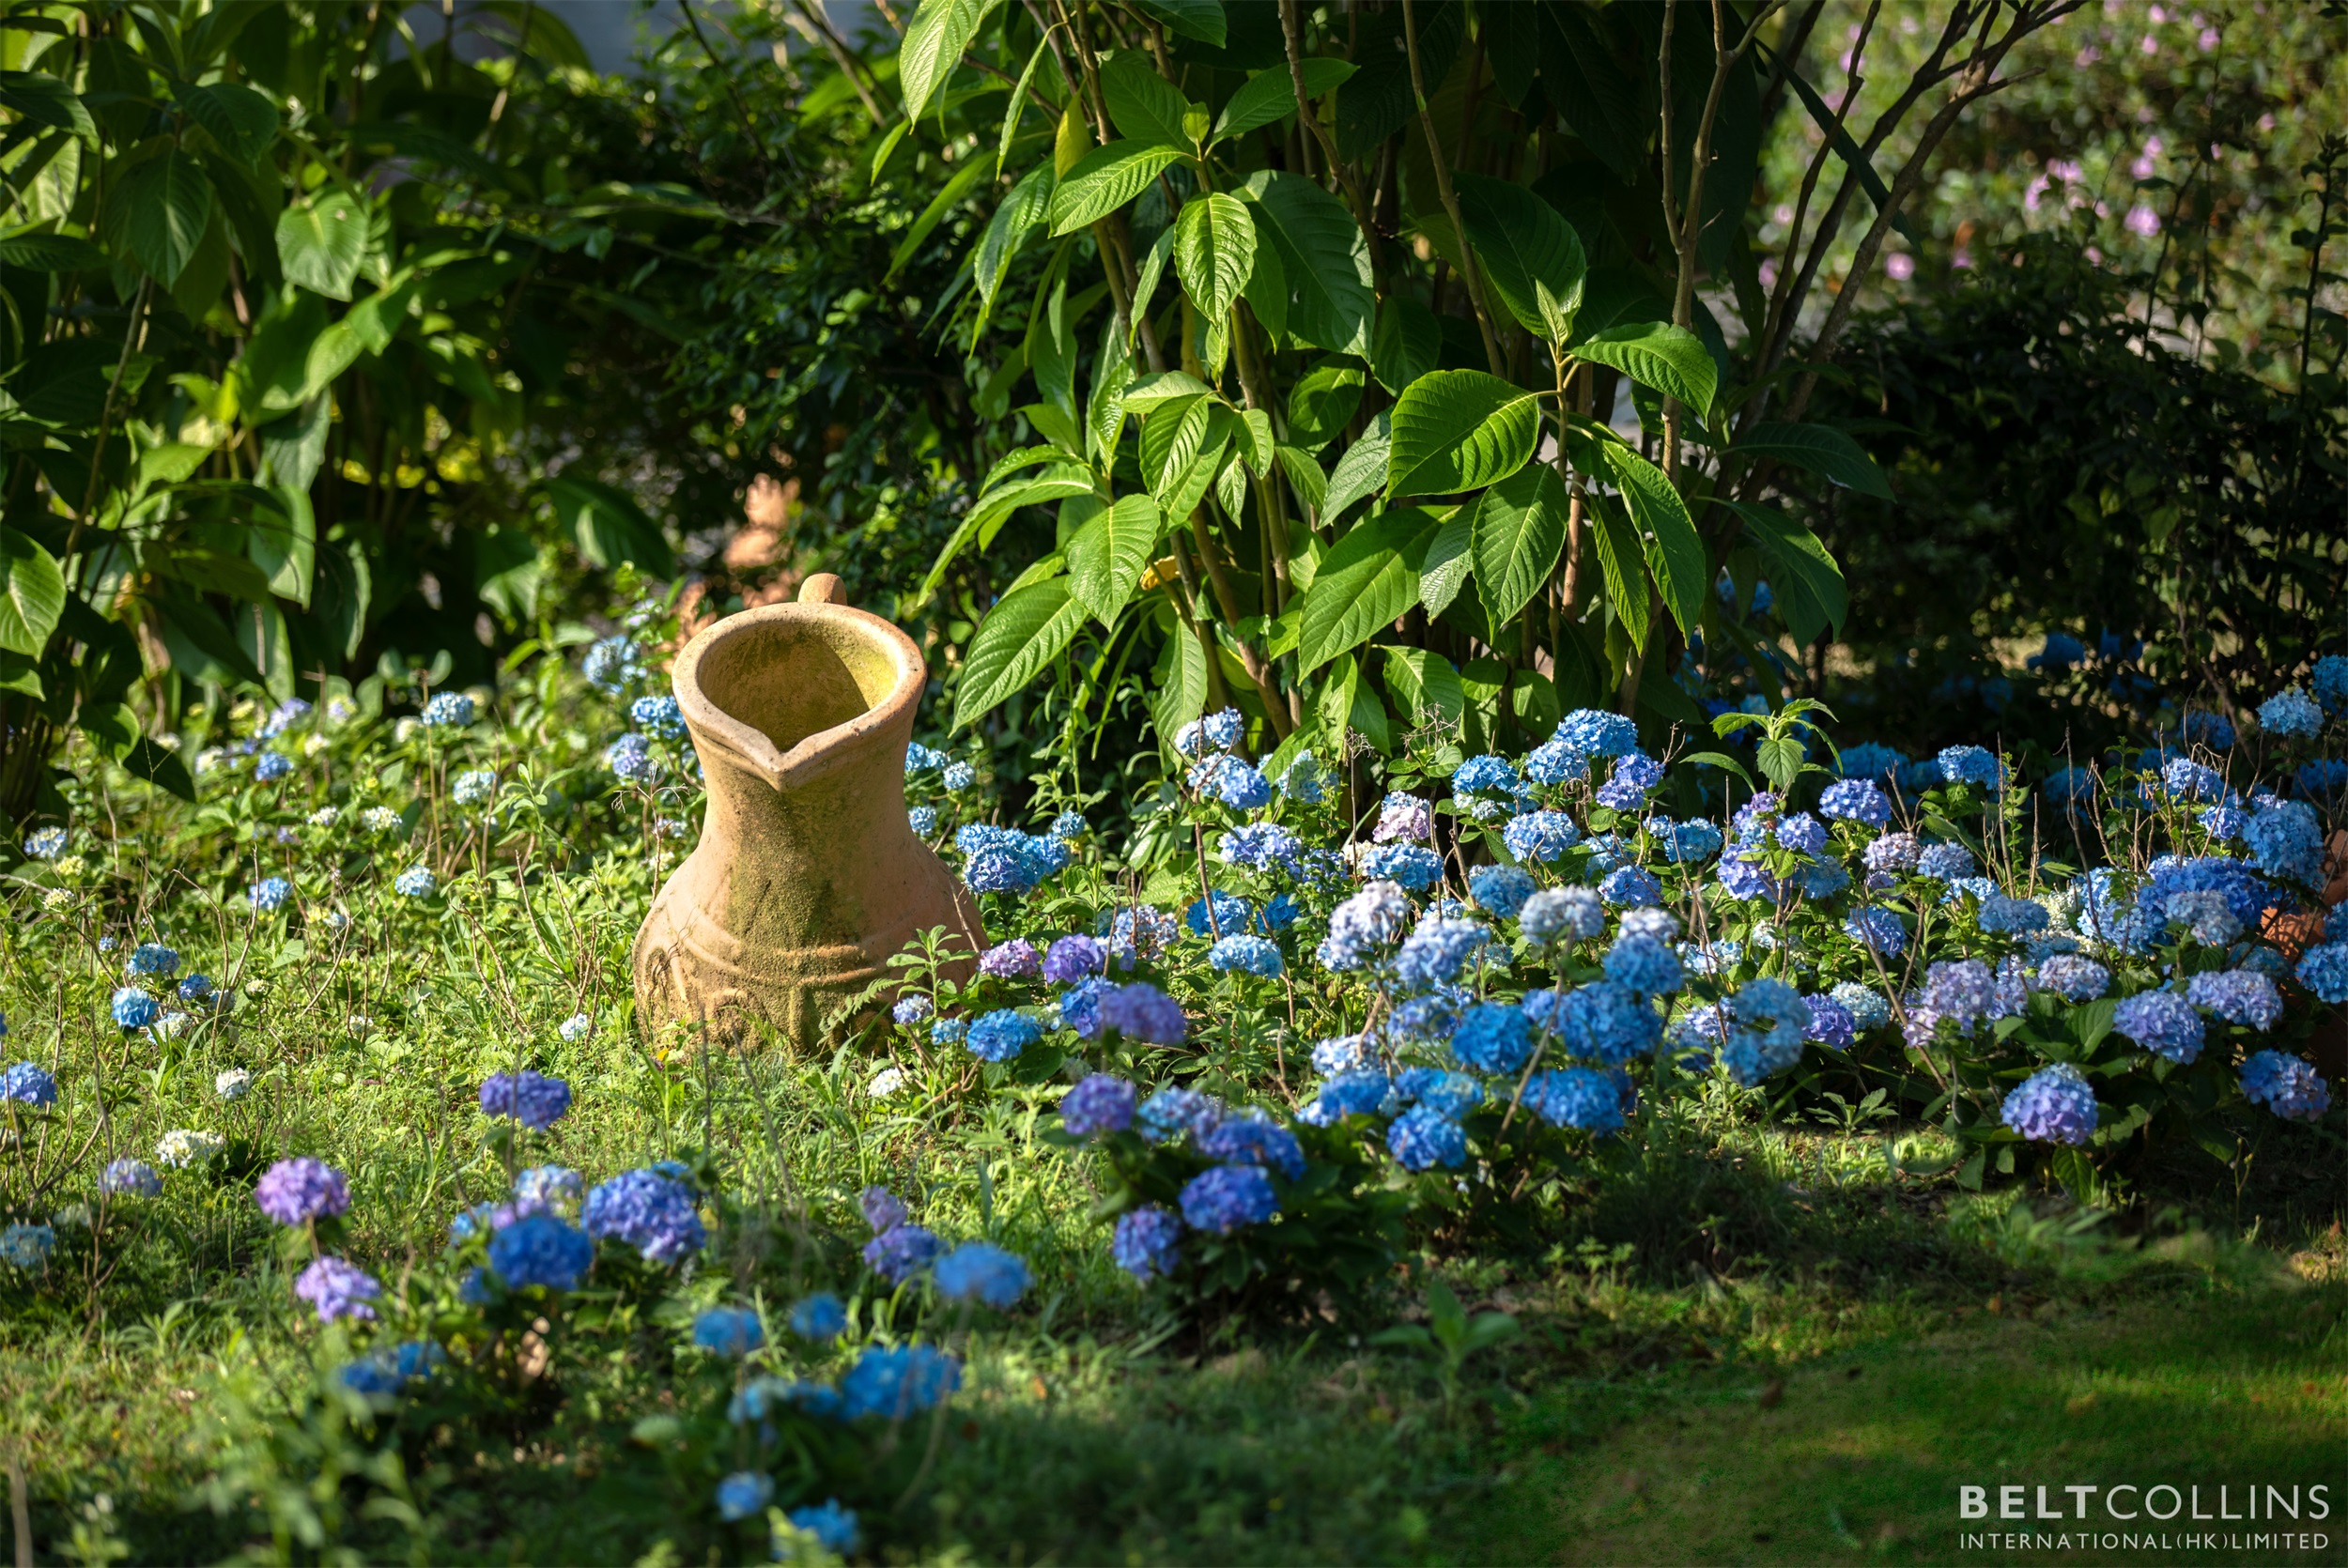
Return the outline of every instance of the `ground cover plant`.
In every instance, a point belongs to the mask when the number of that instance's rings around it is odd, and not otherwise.
[[[2247,1475],[2346,1495],[2348,649],[2322,607],[2340,578],[2336,148],[2256,129],[2261,103],[2328,101],[2303,15],[2237,60],[2191,30],[2066,6],[1021,5],[930,0],[843,39],[818,7],[682,12],[626,80],[598,79],[548,12],[498,3],[424,27],[392,8],[17,6],[0,23],[0,267],[5,868],[0,989],[0,1441],[19,1558],[118,1560],[1947,1560],[1959,1483]],[[825,567],[916,634],[935,675],[904,770],[910,820],[980,898],[982,949],[925,933],[808,1039],[723,1051],[636,1015],[629,944],[706,806],[669,666],[694,630]],[[2069,173],[2033,238],[1951,214],[2003,144],[2123,167],[2126,125],[2061,140],[2062,88],[2030,73],[2074,54],[2128,113],[2139,99],[2221,145],[2177,191],[2137,174],[2151,229]],[[1936,575],[1952,560],[2014,585],[1969,611]],[[1908,217],[1953,248],[2022,263],[1988,282],[1922,246]],[[2062,410],[2026,444],[2003,437],[2006,402]],[[773,508],[714,526],[754,475]]]

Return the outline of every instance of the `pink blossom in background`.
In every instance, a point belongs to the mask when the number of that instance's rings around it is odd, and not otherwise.
[[[2124,225],[2128,231],[2140,237],[2149,238],[2158,233],[2161,227],[2161,220],[2150,206],[2139,202],[2131,207],[2124,220]]]
[[[2158,157],[2164,149],[2161,139],[2156,135],[2147,139],[2132,166],[2133,177],[2139,180],[2150,178],[2156,170]]]
[[[2047,165],[2047,172],[2055,177],[2068,183],[2080,181],[2083,177],[2083,172],[2080,165],[2075,161],[2066,160],[2052,160]]]
[[[2271,112],[2263,115],[2257,122],[2257,128],[2263,132],[2270,132],[2276,128],[2277,120]]]
[[[2157,40],[2151,34],[2146,34],[2140,38],[2139,49],[2142,54],[2148,56],[2155,56],[2160,52]]]
[[[2091,45],[2080,49],[2075,57],[2075,67],[2083,69],[2096,63],[2101,57],[2100,52]]]
[[[1772,210],[1772,221],[1781,225],[1792,223],[1794,212],[1790,206],[1781,203]]]
[[[1769,257],[1761,262],[1757,270],[1759,280],[1764,289],[1773,289],[1779,274],[1779,269],[1776,258]]]
[[[2094,246],[2089,246],[2084,253],[2085,256],[2092,264],[2100,265],[2103,259],[2103,255],[2099,248]]]
[[[1971,269],[1975,264],[1969,251],[1960,248],[1952,254],[1951,265],[1954,269]]]
[[[2197,40],[2200,51],[2205,54],[2213,52],[2219,42],[2219,33],[2213,27],[2205,27],[2201,33]]]
[[[1887,274],[1895,281],[1906,281],[1912,277],[1915,268],[1914,258],[1904,252],[1893,252],[1887,254],[1884,261],[1884,269]]]
[[[2154,5],[2148,12],[2149,21],[2155,25],[2165,23],[2168,19],[2164,7]]]
[[[2037,211],[2042,198],[2051,182],[2045,173],[2031,178],[2026,187],[2023,200],[2027,211]]]

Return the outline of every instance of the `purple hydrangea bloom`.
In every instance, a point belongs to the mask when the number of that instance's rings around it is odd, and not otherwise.
[[[1159,1044],[1178,1044],[1186,1037],[1187,1022],[1181,1006],[1154,986],[1143,981],[1106,989],[1099,999],[1103,1028],[1115,1028],[1130,1040]]]
[[[2077,1145],[2085,1144],[2098,1123],[2099,1114],[2093,1090],[2078,1068],[2069,1063],[2055,1063],[2033,1074],[2007,1096],[2000,1112],[2003,1124],[2029,1140]]]
[[[1113,1074],[1090,1074],[1065,1094],[1059,1105],[1063,1125],[1069,1132],[1086,1137],[1126,1130],[1133,1123],[1138,1093],[1133,1084]]]
[[[1431,808],[1424,799],[1400,791],[1387,793],[1382,802],[1380,817],[1371,833],[1372,842],[1383,844],[1398,841],[1424,842],[1432,837]]]
[[[2252,1054],[2244,1064],[2239,1081],[2244,1097],[2253,1103],[2265,1105],[2276,1115],[2288,1119],[2315,1121],[2330,1107],[2330,1090],[2313,1066],[2302,1058],[2273,1050],[2263,1050]]]
[[[1227,1117],[1196,1141],[1199,1154],[1225,1164],[1266,1166],[1279,1169],[1289,1181],[1300,1180],[1305,1172],[1305,1157],[1293,1133],[1259,1113],[1245,1113]]]
[[[1805,1038],[1832,1050],[1846,1050],[1853,1041],[1856,1032],[1856,1022],[1851,1012],[1831,995],[1812,994],[1802,998],[1811,1017],[1804,1033]]]
[[[321,1322],[333,1322],[343,1318],[371,1322],[378,1315],[370,1302],[380,1297],[381,1285],[373,1276],[339,1257],[329,1254],[316,1259],[295,1279],[295,1295],[314,1306]]]
[[[2084,1003],[2101,997],[2109,987],[2111,976],[2108,967],[2083,955],[2059,952],[2045,959],[2039,965],[2036,979],[2037,987],[2056,993],[2074,1003]]]
[[[2241,969],[2198,974],[2188,983],[2187,998],[2195,1007],[2204,1007],[2225,1021],[2263,1031],[2273,1028],[2282,1015],[2282,999],[2271,977],[2254,971]]]
[[[1170,1273],[1178,1261],[1182,1223],[1173,1211],[1156,1204],[1127,1211],[1117,1220],[1112,1240],[1112,1256],[1117,1265],[1141,1281]]]
[[[1103,945],[1091,936],[1072,933],[1055,940],[1043,959],[1041,968],[1043,979],[1056,983],[1067,984],[1104,970],[1107,955]]]
[[[1662,764],[1633,750],[1615,761],[1607,782],[1595,792],[1599,804],[1617,810],[1628,811],[1639,809],[1645,803],[1647,793],[1663,782],[1664,771]]]
[[[862,1258],[872,1268],[893,1284],[901,1284],[929,1266],[942,1249],[942,1242],[933,1232],[919,1224],[900,1223],[874,1236],[862,1249]]]
[[[161,1194],[162,1183],[159,1175],[148,1162],[133,1159],[119,1159],[108,1164],[100,1174],[99,1184],[100,1191],[113,1196],[151,1197]]]
[[[899,997],[891,1008],[892,1021],[898,1024],[907,1026],[915,1025],[931,1018],[935,1011],[935,1004],[929,995],[919,992],[908,992]]]
[[[1269,1220],[1279,1207],[1265,1170],[1254,1165],[1219,1165],[1192,1179],[1181,1191],[1180,1204],[1183,1221],[1190,1228],[1217,1235],[1228,1235],[1238,1229]]]
[[[545,1131],[568,1112],[573,1094],[566,1081],[543,1075],[526,1068],[518,1073],[499,1073],[484,1082],[478,1096],[482,1112],[492,1116],[512,1116],[533,1130]]]
[[[258,1206],[269,1219],[284,1226],[301,1225],[316,1218],[343,1215],[348,1209],[351,1199],[343,1174],[321,1161],[306,1157],[296,1157],[274,1163],[257,1181],[255,1196]]]
[[[583,1207],[583,1222],[590,1237],[617,1239],[636,1247],[647,1262],[662,1265],[677,1263],[700,1252],[707,1235],[698,1213],[694,1191],[688,1185],[650,1168],[625,1172],[590,1191]]]
[[[8,1068],[4,1076],[0,1076],[0,1100],[13,1101],[37,1107],[44,1107],[54,1103],[57,1097],[55,1081],[48,1071],[29,1061],[20,1061]]]
[[[2182,1065],[2196,1061],[2204,1044],[2203,1019],[2185,998],[2167,991],[2150,991],[2125,998],[2116,1005],[2113,1022],[2116,1031],[2155,1053]]]
[[[1037,977],[1041,971],[1041,960],[1035,946],[1024,938],[1012,938],[988,949],[981,958],[979,964],[981,973],[994,977],[1006,979]]]
[[[904,1224],[910,1215],[904,1203],[885,1187],[873,1185],[864,1189],[859,1197],[860,1211],[868,1225],[877,1235]]]

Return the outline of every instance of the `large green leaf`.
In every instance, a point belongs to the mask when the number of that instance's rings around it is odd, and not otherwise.
[[[1179,147],[1120,140],[1089,151],[1066,172],[1051,199],[1052,236],[1058,237],[1086,226],[1120,209],[1150,186],[1161,172],[1186,156]]]
[[[187,112],[228,154],[249,164],[257,163],[275,140],[280,121],[275,105],[263,94],[237,83],[222,82],[205,85],[181,84],[175,87],[175,98]]]
[[[97,126],[82,100],[59,79],[38,71],[0,70],[0,104],[29,122],[69,131],[85,141],[94,142],[98,139]]]
[[[1572,353],[1581,359],[1617,369],[1643,385],[1679,401],[1692,410],[1700,421],[1707,420],[1717,387],[1718,368],[1699,338],[1688,329],[1658,322],[1644,322],[1606,329],[1572,346]]]
[[[77,272],[105,266],[105,253],[85,239],[59,234],[21,234],[0,240],[0,267],[49,272]]]
[[[1176,271],[1194,306],[1208,323],[1226,323],[1253,268],[1259,239],[1246,206],[1233,196],[1216,192],[1195,196],[1183,206],[1175,224],[1172,254]]]
[[[1139,448],[1140,469],[1144,484],[1154,493],[1162,495],[1194,461],[1207,443],[1214,400],[1210,394],[1198,393],[1155,405],[1146,413],[1140,434]]]
[[[211,216],[214,190],[194,158],[174,148],[132,165],[117,180],[106,198],[104,227],[112,243],[168,288],[194,254]]]
[[[1339,363],[1323,363],[1307,372],[1291,389],[1288,409],[1289,439],[1301,449],[1313,453],[1337,438],[1352,418],[1362,400],[1364,377],[1358,368]]]
[[[971,642],[956,692],[954,728],[965,728],[1026,687],[1066,649],[1087,618],[1087,607],[1074,596],[1069,577],[1057,577],[1024,587],[999,600],[980,623]]]
[[[1071,592],[1104,626],[1112,623],[1132,597],[1140,577],[1151,561],[1164,520],[1156,502],[1147,495],[1127,495],[1103,510],[1070,541]]]
[[[1325,526],[1331,526],[1353,502],[1376,495],[1384,482],[1391,451],[1390,410],[1382,410],[1362,436],[1340,455],[1329,480],[1320,520]]]
[[[1292,75],[1285,64],[1256,73],[1228,102],[1216,123],[1213,133],[1218,141],[1242,135],[1294,114],[1298,107]],[[1306,95],[1316,99],[1336,88],[1355,72],[1351,62],[1318,56],[1302,61]]]
[[[1608,38],[1608,19],[1598,8],[1575,5],[1526,7],[1543,22],[1539,72],[1548,100],[1557,106],[1586,148],[1627,183],[1637,176],[1655,117],[1652,109],[1641,113],[1639,78],[1623,65]]]
[[[950,78],[982,23],[999,0],[924,0],[904,35],[898,56],[899,80],[908,120],[918,120],[932,96]]]
[[[1366,520],[1346,534],[1321,563],[1310,588],[1302,595],[1298,654],[1301,673],[1307,674],[1360,644],[1404,614],[1420,596],[1418,565],[1438,528],[1435,518],[1420,508],[1397,508]]]
[[[1839,631],[1848,610],[1847,589],[1838,565],[1815,533],[1774,509],[1757,505],[1723,501],[1745,523],[1747,530],[1769,559],[1775,596],[1781,616],[1800,645],[1807,646],[1831,625]]]
[[[1049,162],[1038,166],[1017,182],[1000,204],[972,254],[973,275],[984,309],[989,313],[1013,257],[1045,219],[1054,185]]]
[[[1367,161],[1383,141],[1415,116],[1416,107],[1402,7],[1395,5],[1379,11],[1358,13],[1352,56],[1360,69],[1337,92],[1336,103],[1336,141],[1341,158]],[[1419,0],[1413,8],[1425,85],[1430,94],[1439,91],[1465,38],[1465,8],[1453,0]]]
[[[1197,638],[1186,628],[1171,625],[1171,607],[1164,610],[1164,620],[1168,623],[1162,651],[1154,669],[1150,702],[1152,718],[1159,730],[1162,743],[1170,747],[1182,728],[1203,714],[1210,691],[1208,657]]]
[[[1588,265],[1578,235],[1555,209],[1522,185],[1461,171],[1454,177],[1466,232],[1488,283],[1520,324],[1537,338],[1561,345],[1569,335],[1581,303]]]
[[[134,776],[143,778],[179,799],[192,803],[197,799],[194,782],[186,765],[174,751],[159,745],[151,737],[140,736],[120,758],[123,767]]]
[[[1618,487],[1640,533],[1646,560],[1665,604],[1684,633],[1696,626],[1709,585],[1707,553],[1682,499],[1663,472],[1623,443],[1609,440],[1600,447],[1608,472]]]
[[[1756,425],[1736,443],[1735,452],[1745,455],[1774,458],[1817,473],[1839,485],[1887,500],[1893,498],[1886,477],[1869,454],[1844,431],[1821,424],[1769,422]]]
[[[1446,658],[1423,649],[1390,647],[1383,650],[1385,684],[1400,713],[1414,719],[1436,719],[1447,725],[1456,725],[1465,712],[1466,695],[1458,670]]]
[[[1115,57],[1101,71],[1101,85],[1110,116],[1120,135],[1141,143],[1159,143],[1186,149],[1193,144],[1182,124],[1190,106],[1180,90],[1157,74],[1145,53],[1126,53]]]
[[[546,480],[543,487],[561,522],[573,535],[582,556],[594,566],[608,568],[628,561],[655,578],[667,578],[676,570],[673,554],[657,524],[626,493],[602,482],[565,473]]]
[[[1292,336],[1326,350],[1367,357],[1377,301],[1367,243],[1344,203],[1301,175],[1261,170],[1249,177],[1244,191],[1256,209],[1259,232],[1276,248],[1291,296],[1287,329]]]
[[[1592,497],[1590,510],[1608,603],[1627,633],[1632,651],[1645,647],[1648,633],[1650,609],[1648,579],[1644,567],[1644,553],[1638,533],[1611,498]]]
[[[1542,589],[1560,558],[1566,535],[1568,496],[1554,469],[1547,465],[1532,465],[1488,489],[1474,509],[1472,546],[1475,580],[1491,623],[1496,628],[1513,619]]]
[[[58,562],[43,546],[16,529],[0,526],[0,567],[6,571],[5,592],[0,593],[0,649],[30,656],[39,656],[65,608],[66,584]]]
[[[1406,388],[1439,365],[1443,342],[1442,322],[1428,306],[1399,291],[1387,297],[1380,306],[1370,358],[1375,377],[1388,392],[1398,396]]]
[[[1482,371],[1438,371],[1420,377],[1403,392],[1393,412],[1393,443],[1388,461],[1386,493],[1391,496],[1443,495],[1479,488],[1507,476],[1529,461],[1537,447],[1540,424],[1537,396]]]
[[[1196,39],[1214,49],[1224,48],[1228,36],[1228,21],[1221,0],[1131,0],[1133,9],[1157,22],[1172,33]]]
[[[1421,566],[1421,602],[1430,616],[1439,616],[1448,609],[1469,579],[1474,563],[1472,551],[1476,507],[1456,507],[1430,542]]]
[[[329,183],[290,206],[278,218],[275,234],[279,255],[286,279],[327,298],[348,301],[364,253],[369,216],[365,201],[344,186]]]
[[[307,491],[280,486],[274,493],[275,508],[255,507],[247,523],[246,556],[268,577],[270,592],[307,608],[310,603],[317,553],[317,529]]]

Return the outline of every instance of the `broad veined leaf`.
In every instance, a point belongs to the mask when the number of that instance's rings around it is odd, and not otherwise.
[[[1395,6],[1361,15],[1353,27],[1352,57],[1361,68],[1336,94],[1335,126],[1337,150],[1342,159],[1368,160],[1382,143],[1414,118],[1417,103],[1401,7]],[[1466,8],[1453,0],[1419,0],[1413,9],[1424,83],[1429,93],[1439,91],[1466,38]]]
[[[41,545],[14,528],[0,527],[0,569],[6,572],[5,591],[0,592],[0,648],[35,658],[42,653],[65,608],[66,584],[57,561]]]
[[[57,78],[38,71],[0,70],[0,107],[8,108],[24,120],[69,132],[85,141],[94,142],[99,138],[96,124],[80,97]]]
[[[984,20],[999,0],[925,0],[905,30],[898,56],[899,77],[907,120],[918,120],[932,96],[950,78]]]
[[[1130,314],[1129,349],[1137,339],[1142,322],[1148,315],[1174,248],[1177,226],[1170,224],[1161,230],[1145,254],[1139,267]]]
[[[1226,323],[1253,267],[1258,241],[1254,223],[1244,204],[1226,193],[1211,192],[1195,196],[1184,205],[1174,225],[1173,258],[1178,275],[1194,306],[1209,323]]]
[[[1244,300],[1276,348],[1287,335],[1290,292],[1285,268],[1276,246],[1259,243],[1244,294]]]
[[[545,480],[543,487],[560,521],[573,535],[583,557],[594,566],[609,568],[627,561],[657,578],[674,573],[674,556],[658,526],[627,493],[605,483],[564,473]]]
[[[1155,493],[1162,493],[1197,455],[1206,443],[1213,398],[1203,392],[1157,404],[1145,414],[1139,442],[1140,470],[1144,483]]]
[[[133,165],[122,175],[109,193],[104,211],[106,230],[116,248],[133,257],[149,274],[168,287],[187,266],[201,242],[211,215],[215,192],[194,157],[173,148]]]
[[[1150,699],[1152,717],[1160,731],[1162,743],[1169,747],[1182,728],[1203,714],[1210,690],[1207,655],[1197,638],[1185,628],[1167,624],[1164,646],[1153,671],[1153,685]],[[1171,623],[1172,612],[1161,600],[1162,621]]]
[[[1837,563],[1814,532],[1774,509],[1752,504],[1722,501],[1744,521],[1747,530],[1772,562],[1771,576],[1780,613],[1799,645],[1807,646],[1831,625],[1839,631],[1848,610],[1847,589]]]
[[[1321,521],[1324,526],[1333,524],[1353,502],[1377,494],[1385,479],[1391,450],[1391,410],[1381,410],[1362,436],[1340,456],[1330,478]]]
[[[1069,542],[1071,592],[1104,626],[1110,625],[1131,599],[1144,571],[1148,567],[1163,527],[1163,516],[1155,501],[1146,495],[1127,495],[1103,510]]]
[[[981,321],[991,310],[1012,259],[1043,221],[1048,210],[1054,181],[1049,164],[1033,169],[1012,188],[993,217],[973,253],[972,269],[983,309]]]
[[[330,182],[286,208],[275,226],[278,252],[286,279],[332,300],[348,300],[363,254],[368,225],[367,203],[348,189]]]
[[[1323,363],[1307,372],[1291,389],[1288,410],[1289,438],[1305,451],[1316,451],[1340,436],[1359,407],[1363,394],[1364,377],[1359,370],[1349,365]]]
[[[1684,633],[1696,627],[1709,585],[1706,551],[1683,500],[1663,472],[1623,443],[1609,440],[1599,446],[1603,461],[1641,534],[1646,559],[1666,605]]]
[[[1290,445],[1282,444],[1275,448],[1275,457],[1279,467],[1303,504],[1316,516],[1323,510],[1328,487],[1328,476],[1311,454]]]
[[[1165,170],[1186,156],[1179,147],[1122,140],[1090,150],[1066,173],[1051,199],[1052,236],[1057,237],[1089,225],[1130,203]]]
[[[1183,117],[1191,107],[1179,90],[1157,74],[1144,53],[1124,53],[1103,67],[1100,79],[1109,115],[1120,135],[1141,143],[1154,142],[1187,149],[1192,143],[1183,131]]]
[[[307,491],[280,486],[274,493],[277,508],[254,508],[248,524],[247,557],[268,578],[270,592],[309,608],[317,554],[317,529]]]
[[[1820,474],[1836,484],[1888,500],[1893,497],[1885,475],[1867,453],[1846,432],[1823,424],[1768,422],[1755,426],[1735,444],[1735,452],[1747,455],[1771,457]]]
[[[1223,473],[1237,425],[1232,410],[1217,403],[1207,407],[1207,426],[1196,455],[1178,469],[1169,469],[1164,484],[1152,490],[1169,518],[1179,521],[1189,517],[1213,482]]]
[[[247,86],[225,81],[204,85],[181,84],[174,87],[174,96],[183,108],[228,154],[249,164],[256,163],[275,140],[279,124],[277,108],[266,96]]]
[[[1250,472],[1259,478],[1267,477],[1274,460],[1275,440],[1270,416],[1259,408],[1240,410],[1236,438],[1240,444],[1242,457]]]
[[[1557,563],[1566,537],[1568,497],[1555,470],[1547,465],[1532,465],[1489,488],[1473,510],[1473,552],[1476,584],[1491,624],[1496,628],[1513,619],[1541,591]]]
[[[1228,454],[1215,474],[1213,484],[1215,497],[1225,515],[1236,521],[1244,519],[1247,490],[1247,474],[1244,455],[1247,446],[1244,424],[1235,421],[1232,427],[1234,434]]]
[[[1274,123],[1298,111],[1293,78],[1285,63],[1257,73],[1230,98],[1215,125],[1214,134],[1217,141],[1235,137]],[[1305,91],[1314,100],[1334,90],[1355,71],[1351,62],[1318,56],[1302,61]]]
[[[1207,393],[1212,390],[1205,382],[1182,371],[1166,371],[1138,377],[1123,398],[1123,407],[1130,413],[1146,418],[1160,406],[1181,398]]]
[[[1383,650],[1386,686],[1400,712],[1416,719],[1438,719],[1446,724],[1457,724],[1466,710],[1466,695],[1458,669],[1444,656],[1422,649],[1390,647]]]
[[[973,637],[956,692],[954,729],[964,729],[1026,687],[1067,648],[1088,617],[1086,606],[1074,597],[1070,578],[1057,577],[1022,588],[999,600],[982,620]]]
[[[1440,362],[1443,336],[1440,321],[1429,307],[1402,293],[1388,296],[1380,308],[1370,357],[1373,372],[1382,387],[1397,397],[1414,381],[1434,370]]]
[[[1627,635],[1633,653],[1645,647],[1650,627],[1649,584],[1644,565],[1645,553],[1637,531],[1611,498],[1591,497],[1589,512],[1610,607]]]
[[[1344,203],[1301,175],[1261,170],[1249,177],[1245,189],[1256,214],[1259,234],[1277,249],[1291,298],[1287,330],[1291,335],[1330,351],[1367,357],[1377,303],[1367,244]]]
[[[1579,311],[1588,267],[1579,237],[1555,208],[1524,186],[1461,171],[1454,178],[1466,233],[1489,283],[1520,324],[1537,337],[1561,345],[1570,336],[1574,315]]]
[[[1156,22],[1177,35],[1194,38],[1215,49],[1226,47],[1228,27],[1221,0],[1133,0],[1133,9]]]
[[[1448,494],[1479,488],[1508,476],[1531,459],[1537,442],[1540,422],[1536,395],[1482,371],[1437,371],[1422,377],[1404,391],[1393,411],[1393,445],[1388,459],[1386,494],[1393,496]]]
[[[105,252],[85,239],[59,234],[20,234],[0,240],[0,268],[12,268],[47,272],[77,272],[105,266]]]
[[[1699,337],[1687,329],[1654,321],[1610,328],[1571,346],[1575,357],[1619,370],[1636,381],[1683,403],[1702,421],[1707,420],[1717,386],[1718,368]]]
[[[1405,506],[1367,519],[1344,535],[1319,566],[1310,588],[1302,596],[1298,654],[1301,673],[1307,674],[1363,642],[1404,614],[1420,596],[1419,564],[1439,527],[1435,518],[1424,510]]]
[[[1086,425],[1087,455],[1099,463],[1104,470],[1112,464],[1127,416],[1122,399],[1135,377],[1130,358],[1120,354],[1106,353],[1096,357],[1094,381],[1087,407]]]
[[[1469,579],[1473,565],[1473,529],[1476,509],[1473,507],[1455,508],[1430,543],[1421,566],[1421,601],[1430,617],[1439,616],[1448,609]]]

